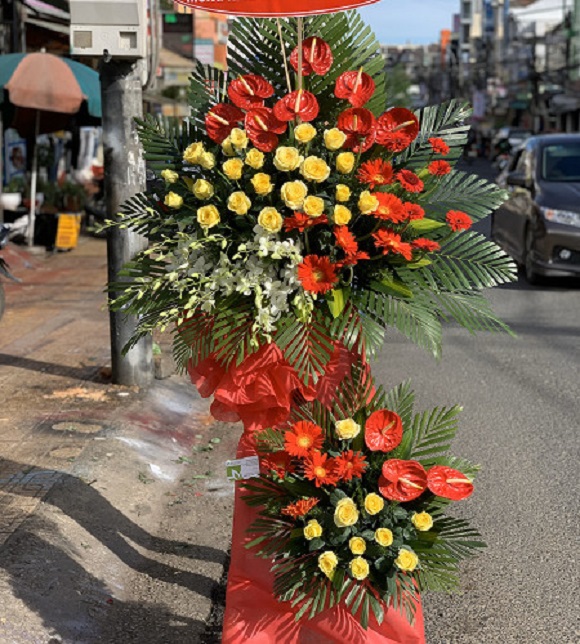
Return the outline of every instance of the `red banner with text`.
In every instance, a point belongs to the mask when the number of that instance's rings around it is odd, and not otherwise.
[[[180,4],[196,9],[219,13],[259,17],[270,17],[301,16],[333,12],[351,9],[375,3],[379,0],[175,0]]]

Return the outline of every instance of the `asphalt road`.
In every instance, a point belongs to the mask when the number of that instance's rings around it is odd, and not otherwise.
[[[461,593],[450,596],[433,594],[423,597],[428,644],[570,644],[580,642],[580,626],[577,596],[580,585],[577,556],[579,528],[578,499],[578,430],[580,423],[579,375],[580,371],[580,285],[563,281],[531,289],[522,277],[517,284],[491,290],[488,297],[499,314],[519,336],[515,340],[507,335],[483,334],[473,337],[459,327],[450,326],[445,331],[443,358],[439,363],[392,332],[373,370],[378,382],[392,386],[410,377],[417,394],[417,409],[460,403],[464,408],[461,428],[454,446],[455,453],[482,464],[473,497],[454,506],[456,514],[471,519],[483,534],[488,547],[481,556],[464,565]],[[489,173],[484,164],[473,167]]]

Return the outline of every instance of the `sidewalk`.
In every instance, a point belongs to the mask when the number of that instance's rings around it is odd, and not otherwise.
[[[108,315],[105,309],[106,252],[103,240],[83,239],[75,251],[40,259],[12,246],[7,259],[22,285],[7,285],[7,311],[0,324],[0,641],[4,644],[37,643],[190,643],[219,641],[206,622],[218,593],[230,537],[233,487],[225,478],[225,460],[234,455],[239,429],[212,421],[208,408],[185,377],[176,376],[157,382],[145,392],[108,383],[109,363]]]

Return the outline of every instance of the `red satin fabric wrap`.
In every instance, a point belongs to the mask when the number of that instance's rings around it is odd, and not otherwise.
[[[369,629],[365,631],[347,609],[341,605],[325,611],[313,619],[295,622],[295,612],[288,603],[278,602],[273,593],[273,575],[270,571],[270,562],[257,557],[243,546],[253,538],[246,530],[257,517],[257,511],[242,501],[238,487],[236,487],[231,557],[227,589],[222,644],[425,644],[421,604],[418,600],[415,624],[411,626],[399,612],[391,608],[381,626],[371,617]],[[238,446],[237,458],[256,455],[253,432],[285,422],[288,418],[294,395],[298,393],[308,400],[317,399],[325,405],[330,404],[342,379],[346,376],[358,355],[337,344],[324,374],[315,387],[305,387],[275,344],[263,346],[240,364],[227,371],[211,356],[194,367],[190,365],[188,369],[192,380],[203,397],[215,396],[210,411],[216,419],[228,422],[243,421],[244,431]]]

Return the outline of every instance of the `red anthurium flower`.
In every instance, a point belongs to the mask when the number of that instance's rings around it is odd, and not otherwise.
[[[427,474],[427,484],[431,492],[436,495],[445,498],[457,501],[467,498],[472,494],[474,487],[472,481],[459,471],[446,466],[439,466],[431,467]]]
[[[256,148],[264,152],[270,152],[276,148],[278,144],[278,135],[283,133],[287,128],[287,124],[277,119],[273,112],[270,108],[263,107],[259,107],[249,110],[245,117],[245,128],[249,139]]]
[[[317,99],[312,93],[303,90],[299,90],[290,93],[278,101],[273,108],[276,118],[281,121],[290,121],[299,118],[303,121],[308,122],[316,118],[319,112],[319,105]]]
[[[377,121],[377,133],[376,140],[378,144],[383,146],[393,152],[399,152],[405,149],[416,138],[419,131],[419,123],[417,117],[410,111],[405,108],[394,108],[381,115]]]
[[[432,252],[436,251],[440,249],[440,245],[438,242],[424,238],[419,238],[414,240],[411,244],[413,249],[415,249],[428,252]]]
[[[400,170],[396,175],[397,179],[405,190],[412,193],[418,193],[422,191],[424,187],[424,183],[416,174],[409,170]]]
[[[420,205],[409,202],[404,202],[403,205],[406,215],[409,220],[415,220],[424,218],[425,214],[424,209]]]
[[[337,78],[334,92],[336,97],[340,99],[346,99],[354,107],[361,107],[370,99],[374,92],[375,88],[375,83],[371,76],[363,72],[361,68],[358,72],[354,71],[345,72]]]
[[[309,255],[304,258],[302,263],[298,265],[297,271],[298,277],[304,289],[311,292],[318,293],[324,293],[333,288],[338,281],[338,277],[336,273],[336,266],[331,263],[328,257],[322,257],[315,255]]]
[[[231,101],[238,107],[245,110],[263,106],[264,100],[272,96],[274,92],[273,86],[263,77],[259,75],[250,74],[241,76],[229,82],[228,91],[228,95]]]
[[[331,68],[333,61],[333,55],[330,47],[323,39],[316,37],[309,37],[303,41],[302,48],[302,75],[307,76],[313,73],[319,75],[325,75]],[[290,57],[290,63],[296,72],[298,72],[298,48],[296,47],[293,51]]]
[[[337,127],[346,134],[347,138],[344,144],[344,148],[351,149],[356,153],[368,150],[373,144],[375,137],[376,120],[373,114],[365,108],[349,108],[341,113],[338,118]]]
[[[325,214],[318,217],[312,217],[300,212],[295,212],[293,216],[285,218],[284,223],[284,228],[286,232],[290,232],[292,230],[297,230],[302,233],[306,229],[319,224],[329,223]]]
[[[382,471],[382,475],[379,479],[379,491],[386,499],[402,502],[411,501],[419,497],[427,488],[427,475],[423,467],[416,461],[411,460],[389,459],[383,464]]]
[[[466,230],[470,228],[472,224],[472,220],[465,212],[459,211],[449,210],[446,215],[446,221],[450,227],[453,231]]]
[[[267,455],[260,459],[261,470],[267,474],[274,470],[280,478],[284,478],[287,473],[291,473],[295,470],[292,464],[292,457],[285,451],[279,451]]]
[[[357,176],[358,180],[362,183],[368,184],[372,190],[378,185],[384,185],[392,183],[393,179],[393,169],[390,163],[380,159],[376,159],[371,161],[367,161],[361,164]]]
[[[401,236],[395,233],[391,230],[380,230],[372,235],[375,241],[375,246],[380,249],[382,249],[383,255],[394,254],[398,254],[403,256],[407,261],[411,261],[412,257],[412,245],[401,241]]]
[[[282,509],[281,513],[284,515],[290,516],[295,519],[299,518],[306,515],[309,511],[313,509],[319,502],[318,498],[311,497],[306,499],[301,499],[295,502],[290,504]]]
[[[447,161],[443,160],[437,160],[431,162],[428,166],[428,171],[431,175],[436,176],[443,176],[449,174],[451,171],[451,165]]]
[[[309,480],[313,480],[317,488],[323,485],[336,485],[337,480],[335,459],[327,457],[328,455],[317,452],[313,452],[305,459],[304,466],[304,476]]]
[[[353,478],[361,478],[368,465],[366,458],[360,451],[354,452],[352,449],[344,452],[334,459],[336,474],[339,480],[349,481]]]
[[[301,457],[307,457],[313,450],[317,450],[322,447],[324,438],[322,428],[312,422],[306,421],[300,421],[295,424],[291,430],[285,432],[285,451],[292,456]]]
[[[444,140],[440,138],[433,137],[428,139],[434,153],[443,155],[447,155],[450,151],[450,147],[446,144]]]
[[[402,201],[395,195],[388,193],[373,193],[379,203],[378,207],[372,214],[373,216],[383,220],[390,221],[394,223],[402,223],[406,218],[406,212]]]
[[[403,428],[402,421],[399,415],[387,409],[382,409],[374,412],[370,415],[365,424],[365,442],[368,448],[372,451],[376,451],[389,452],[396,448],[401,442],[403,433]]]
[[[235,106],[223,103],[219,103],[210,109],[205,118],[206,131],[210,139],[219,144],[220,144],[227,138],[234,127],[245,118],[242,111]]]

